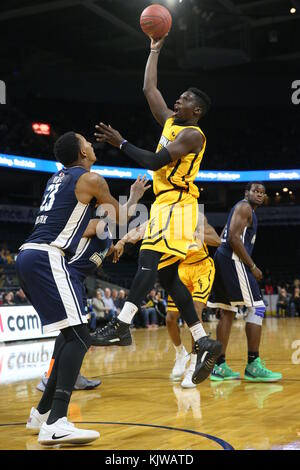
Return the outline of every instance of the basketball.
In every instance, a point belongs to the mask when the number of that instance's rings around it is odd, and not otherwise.
[[[161,38],[170,31],[172,24],[172,18],[170,13],[167,8],[161,5],[157,4],[153,4],[144,9],[140,17],[140,24],[141,28],[145,34],[155,39],[159,39]]]

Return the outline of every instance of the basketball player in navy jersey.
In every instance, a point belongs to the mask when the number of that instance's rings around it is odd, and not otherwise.
[[[85,306],[86,304],[86,296],[84,282],[87,276],[94,274],[101,265],[105,257],[114,253],[114,245],[107,224],[98,218],[91,220],[78,245],[75,255],[70,259],[68,264],[70,269],[71,276],[77,281],[82,289]],[[89,390],[97,387],[101,384],[101,380],[92,380],[88,379],[79,373],[73,390]],[[55,345],[47,374],[46,373],[37,387],[37,390],[44,391],[51,373],[52,365],[54,363],[57,353],[57,345]]]
[[[259,356],[259,348],[261,336],[262,324],[266,309],[257,281],[262,280],[262,272],[256,265],[251,257],[256,237],[257,227],[257,217],[255,212],[258,206],[263,204],[265,197],[265,186],[259,182],[251,182],[246,186],[245,197],[232,208],[221,236],[222,243],[217,250],[214,258],[216,274],[208,306],[212,308],[221,308],[221,318],[217,327],[217,340],[222,343],[222,354],[217,360],[211,375],[210,380],[217,381],[240,379],[240,374],[231,370],[225,359],[225,355],[233,320],[238,309],[237,307],[242,305],[248,307],[248,314],[246,320],[246,333],[248,345],[248,363],[245,370],[244,378],[249,381],[256,382],[272,382],[281,379],[282,375],[267,369]]]
[[[107,183],[100,175],[89,172],[96,159],[92,144],[79,134],[68,132],[59,138],[54,147],[55,158],[64,165],[63,169],[52,176],[48,181],[33,231],[21,248],[16,261],[16,267],[21,286],[39,315],[44,332],[61,331],[56,340],[57,355],[44,393],[36,409],[33,407],[26,427],[39,432],[38,442],[42,444],[76,443],[81,444],[91,442],[99,437],[99,432],[75,428],[67,419],[67,412],[71,395],[84,357],[91,343],[84,310],[82,288],[73,277],[66,258],[74,256],[79,242],[90,220],[95,203],[106,204],[108,215],[117,222],[128,218],[129,212],[147,189],[145,180],[138,180],[132,185],[130,197],[126,205],[121,206],[111,195]]]

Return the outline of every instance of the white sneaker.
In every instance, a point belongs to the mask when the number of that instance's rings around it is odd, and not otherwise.
[[[40,414],[36,408],[32,407],[26,426],[26,430],[27,429],[33,432],[33,434],[38,434],[43,423],[46,422],[50,413],[50,409],[47,413],[43,414]]]
[[[186,350],[183,346],[180,352],[176,352],[176,357],[174,366],[170,376],[173,379],[180,379],[184,373],[186,365],[189,359],[189,356]]]
[[[192,378],[195,368],[195,364],[193,365],[188,367],[185,373],[185,375],[183,381],[181,382],[181,386],[184,388],[195,388],[196,386],[197,385],[192,382]]]
[[[61,443],[74,444],[84,444],[89,443],[99,438],[100,436],[99,432],[91,430],[79,429],[75,427],[73,423],[69,422],[66,417],[58,419],[54,424],[48,425],[45,421],[41,426],[38,438],[38,443],[45,445],[56,445]]]

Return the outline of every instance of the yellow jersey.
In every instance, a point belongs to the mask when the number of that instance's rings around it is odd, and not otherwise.
[[[203,242],[202,247],[198,245],[202,242],[194,240],[193,241],[190,245],[189,245],[187,254],[185,259],[181,261],[181,264],[187,265],[199,263],[201,262],[205,259],[209,257],[209,253],[207,247],[208,246],[204,243]]]
[[[199,198],[199,191],[194,181],[198,173],[205,149],[206,145],[206,138],[201,129],[197,126],[183,126],[174,124],[174,118],[170,117],[165,123],[161,137],[157,147],[156,152],[160,151],[164,147],[166,147],[168,143],[174,141],[180,132],[188,128],[193,128],[199,131],[203,138],[203,145],[201,151],[198,153],[191,153],[184,155],[176,161],[170,163],[153,173],[153,187],[154,193],[157,197],[161,194],[174,189],[181,191],[185,191],[195,198]]]

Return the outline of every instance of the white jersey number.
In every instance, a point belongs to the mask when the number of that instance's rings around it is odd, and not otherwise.
[[[55,195],[57,192],[61,183],[58,183],[54,184],[50,184],[46,191],[44,199],[40,207],[40,211],[43,212],[49,211],[52,207],[54,203],[55,199]]]

